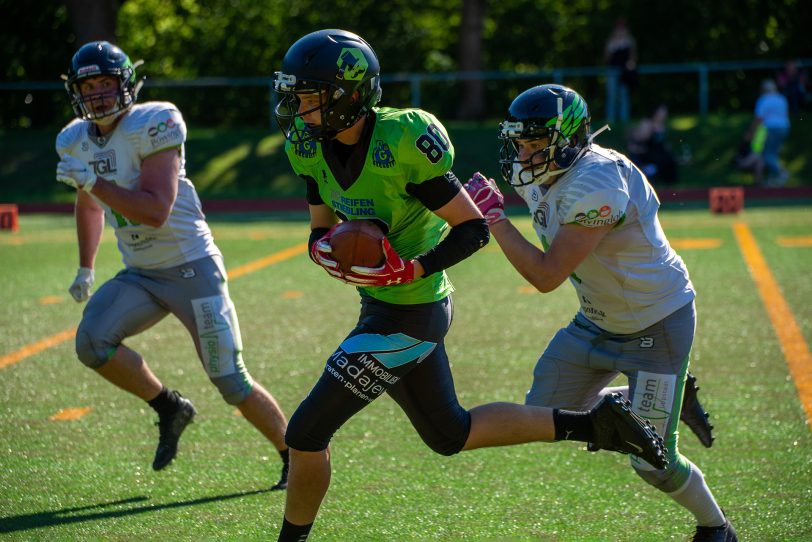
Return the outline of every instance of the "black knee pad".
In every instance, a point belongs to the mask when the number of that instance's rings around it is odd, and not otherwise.
[[[412,422],[421,438],[426,445],[435,452],[441,455],[448,456],[454,455],[460,452],[467,441],[470,432],[471,417],[469,412],[457,404],[455,407],[427,416],[423,423]]]
[[[315,412],[306,405],[307,399],[305,400],[290,418],[285,435],[285,442],[289,448],[301,451],[312,452],[316,452],[321,451],[327,448],[334,432],[325,432],[324,424],[319,423],[319,413]]]

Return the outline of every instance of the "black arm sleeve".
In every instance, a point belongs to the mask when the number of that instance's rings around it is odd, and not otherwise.
[[[318,186],[315,180],[309,176],[303,175],[301,176],[306,182],[306,189],[307,187],[306,195],[306,199],[309,205],[319,205],[324,203],[320,195],[319,196]]]
[[[490,232],[485,218],[476,218],[461,223],[451,228],[447,235],[441,242],[425,253],[415,258],[424,268],[424,277],[452,266],[467,258],[479,249],[487,244],[490,238]]]
[[[426,207],[430,210],[434,211],[440,208],[452,200],[462,188],[462,184],[451,170],[444,174],[444,175],[427,180],[419,184],[409,183],[406,186],[406,192],[415,197]]]

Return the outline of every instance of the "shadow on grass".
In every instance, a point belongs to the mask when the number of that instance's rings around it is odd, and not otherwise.
[[[192,506],[273,492],[273,489],[264,489],[195,499],[164,504],[148,505],[136,505],[149,500],[148,496],[138,496],[126,499],[79,507],[12,516],[0,516],[0,533],[12,533],[39,528],[122,517],[168,509]],[[112,510],[102,510],[107,508],[124,506],[124,508]]]

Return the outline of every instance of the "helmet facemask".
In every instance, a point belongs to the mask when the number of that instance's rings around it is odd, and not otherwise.
[[[142,61],[132,62],[119,48],[106,42],[96,42],[85,45],[74,55],[68,75],[61,76],[65,81],[65,88],[75,115],[82,120],[88,120],[101,125],[107,125],[112,123],[137,100],[138,94],[143,84],[143,80],[136,80],[136,68],[144,63]],[[112,93],[106,91],[83,95],[81,91],[81,84],[86,78],[112,75],[117,80],[118,88],[115,94],[115,103],[108,108],[98,106],[109,100]]]

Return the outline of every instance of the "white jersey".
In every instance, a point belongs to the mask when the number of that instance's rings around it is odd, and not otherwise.
[[[659,200],[644,175],[624,155],[592,144],[591,149],[548,189],[534,184],[515,189],[528,205],[535,230],[545,250],[549,247],[562,225],[571,224],[592,227],[615,224],[592,252],[578,266],[570,278],[578,294],[582,314],[604,330],[619,334],[628,334],[640,331],[661,320],[694,299],[695,292],[684,263],[668,242],[657,217]]]
[[[158,228],[134,223],[94,197],[104,211],[107,223],[114,228],[125,266],[149,269],[168,268],[208,256],[220,254],[207,224],[195,188],[186,177],[184,144],[186,137],[186,126],[178,109],[170,102],[147,102],[133,105],[121,118],[115,129],[106,137],[98,137],[92,122],[77,119],[68,124],[57,136],[56,149],[60,157],[69,154],[91,165],[97,175],[126,189],[136,189],[139,183],[142,160],[156,153],[177,147],[181,155],[177,197],[166,222]]]

